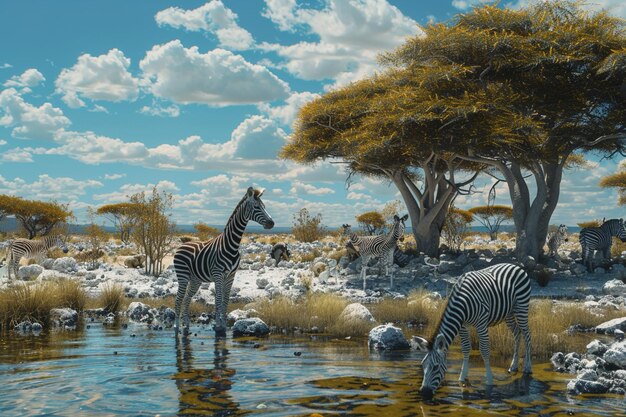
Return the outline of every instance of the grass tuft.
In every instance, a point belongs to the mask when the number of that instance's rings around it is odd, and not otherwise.
[[[109,283],[103,287],[100,295],[98,298],[98,305],[105,309],[108,313],[117,313],[122,307],[125,303],[126,299],[123,286],[119,284],[113,284]]]

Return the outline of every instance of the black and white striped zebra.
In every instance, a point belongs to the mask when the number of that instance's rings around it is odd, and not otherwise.
[[[548,256],[553,257],[557,255],[557,252],[562,243],[568,241],[568,230],[567,225],[561,224],[556,231],[548,234],[547,239],[548,252]]]
[[[203,282],[215,282],[215,332],[219,335],[225,334],[226,328],[226,315],[230,292],[240,261],[239,246],[248,221],[252,220],[260,224],[266,229],[270,229],[274,226],[274,222],[266,210],[261,198],[263,191],[254,189],[250,187],[231,215],[222,233],[209,241],[199,242],[188,242],[182,245],[176,250],[173,261],[179,285],[175,304],[176,316],[176,330],[180,330],[180,320],[182,315],[185,326],[189,327],[189,304]]]
[[[18,238],[9,243],[7,255],[7,260],[8,278],[11,279],[11,271],[12,269],[16,278],[21,258],[38,258],[39,261],[47,252],[49,250],[55,247],[61,247],[64,253],[68,253],[68,250],[60,236],[56,235],[48,235],[39,240],[34,240]]]
[[[402,240],[405,228],[405,222],[408,218],[408,214],[401,218],[396,215],[394,218],[394,224],[389,233],[376,236],[364,236],[350,235],[350,242],[355,246],[362,259],[361,268],[361,275],[363,279],[363,291],[366,287],[367,267],[371,258],[379,258],[384,265],[385,269],[385,276],[389,275],[389,268],[393,265],[394,259],[394,253],[398,240]],[[390,287],[393,288],[393,270],[390,277]],[[349,233],[349,229],[345,233]]]
[[[490,365],[490,346],[487,328],[505,319],[515,338],[513,357],[509,372],[514,372],[518,370],[520,333],[524,335],[526,351],[524,363],[524,373],[531,373],[531,342],[528,324],[528,311],[531,285],[528,276],[524,270],[516,265],[504,263],[491,266],[481,270],[469,272],[461,276],[453,288],[450,295],[442,317],[431,341],[421,346],[429,351],[422,362],[424,376],[421,391],[426,396],[432,395],[442,382],[447,368],[446,360],[447,350],[458,333],[461,337],[461,343],[464,359],[459,380],[464,381],[468,374],[471,345],[468,326],[472,325],[476,327],[479,338],[480,351],[486,367],[486,385],[493,385],[493,377]]]
[[[626,226],[623,219],[611,219],[606,221],[599,227],[595,227],[583,228],[580,232],[579,239],[582,249],[582,257],[583,265],[587,266],[589,272],[593,272],[593,259],[596,251],[601,251],[603,255],[603,259],[610,259],[610,255],[613,236],[620,238],[622,242],[626,242]]]

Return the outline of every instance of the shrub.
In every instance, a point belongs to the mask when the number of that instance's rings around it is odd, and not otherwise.
[[[205,241],[218,235],[221,233],[218,229],[201,222],[194,224],[195,231],[198,237],[201,241]]]
[[[442,236],[445,243],[452,251],[459,252],[466,236],[469,230],[469,227],[473,219],[473,214],[467,211],[451,207],[446,216],[442,232]]]
[[[50,282],[39,282],[35,283],[19,283],[4,289],[0,290],[0,313],[3,326],[13,326],[21,321],[28,320],[32,322],[47,323],[49,319],[50,310],[58,306],[58,294],[54,289],[54,284]]]
[[[319,213],[315,216],[311,216],[306,208],[302,208],[297,215],[294,215],[294,222],[292,230],[295,239],[301,242],[311,242],[319,240],[325,236],[325,228],[321,225],[322,217]]]
[[[119,284],[113,284],[109,283],[103,287],[98,300],[98,305],[102,307],[106,311],[110,313],[117,313],[121,308],[125,302],[125,297],[124,288]]]
[[[78,280],[70,279],[59,279],[56,283],[56,291],[58,291],[58,298],[61,307],[68,307],[79,312],[84,310],[87,300],[87,295],[81,284]]]

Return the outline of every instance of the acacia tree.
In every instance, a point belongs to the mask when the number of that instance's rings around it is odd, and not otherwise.
[[[61,204],[54,201],[48,202],[37,200],[29,200],[14,196],[2,195],[0,198],[0,213],[7,215],[13,215],[27,234],[30,240],[37,236],[43,236],[48,234],[54,229],[64,223],[72,216],[72,212],[68,209],[68,205]]]
[[[475,220],[477,220],[487,228],[489,232],[491,240],[497,240],[497,234],[502,223],[513,218],[513,210],[510,206],[498,205],[488,205],[486,206],[480,206],[469,209],[468,211],[473,214]]]
[[[600,187],[611,188],[618,188],[618,205],[626,205],[626,162],[623,161],[620,165],[620,169],[616,173],[603,177],[600,182]]]
[[[441,229],[449,206],[461,190],[475,179],[480,165],[461,160],[439,149],[441,121],[419,120],[414,116],[429,107],[433,99],[422,83],[397,72],[391,72],[354,83],[339,90],[331,92],[307,104],[301,109],[290,141],[281,152],[281,156],[303,163],[309,163],[326,159],[338,159],[346,163],[349,173],[384,178],[391,181],[399,190],[409,213],[417,249],[431,256],[438,256]],[[458,181],[455,177],[466,171],[470,172],[469,177]]]
[[[210,226],[207,223],[199,222],[193,225],[197,235],[200,240],[203,241],[209,240],[211,238],[220,234],[220,232],[217,228]]]
[[[101,215],[111,221],[118,230],[120,235],[120,240],[126,244],[130,242],[130,237],[134,221],[139,207],[135,204],[131,202],[124,202],[120,203],[103,205],[96,210],[97,215]]]
[[[540,254],[547,234],[551,216],[558,202],[563,171],[572,153],[593,151],[608,156],[624,154],[626,138],[626,39],[623,20],[612,17],[604,12],[591,14],[581,8],[580,3],[565,1],[539,2],[521,10],[502,9],[491,5],[479,7],[466,14],[459,15],[451,25],[437,24],[424,28],[425,36],[411,38],[399,49],[384,56],[382,61],[394,69],[423,78],[425,68],[439,68],[441,74],[429,70],[426,83],[442,87],[430,92],[440,98],[440,104],[430,109],[444,120],[443,146],[457,158],[482,164],[496,170],[508,186],[513,208],[513,218],[517,233],[516,246],[517,255],[522,259],[529,255],[536,257]],[[508,125],[493,126],[492,135],[478,136],[467,119],[469,107],[462,111],[458,103],[473,104],[464,97],[473,97],[475,106],[492,106],[496,111],[509,110]],[[535,192],[532,196],[530,183],[534,183]],[[476,93],[481,90],[485,92],[483,97]],[[462,91],[454,86],[465,86]]]
[[[374,211],[363,213],[357,216],[356,219],[359,224],[369,235],[373,235],[379,233],[384,229],[385,225],[385,220],[383,216],[380,212]]]

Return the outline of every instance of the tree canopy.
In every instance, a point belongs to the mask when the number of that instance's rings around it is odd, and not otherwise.
[[[132,228],[136,220],[138,211],[140,210],[141,206],[136,203],[130,202],[123,202],[121,203],[109,204],[101,206],[97,209],[96,213],[105,217],[115,225],[120,234],[120,239],[125,243],[129,243]]]
[[[377,211],[370,211],[356,216],[356,219],[359,224],[369,235],[373,235],[379,233],[384,229],[385,225],[385,219],[381,213]]]
[[[618,188],[618,205],[626,205],[626,163],[622,163],[620,169],[616,173],[603,177],[600,182],[600,187],[611,188]]]
[[[29,200],[18,197],[6,195],[0,195],[0,212],[6,216],[13,215],[27,234],[30,240],[37,236],[43,236],[49,234],[53,229],[61,224],[66,222],[68,218],[72,216],[72,212],[68,210],[68,206],[53,201],[49,202],[37,200]]]
[[[493,240],[497,239],[497,234],[502,223],[507,220],[511,220],[513,217],[513,211],[512,207],[503,205],[490,205],[486,206],[481,206],[470,208],[468,211],[473,215],[474,219],[478,221],[486,227],[490,234],[490,238]]]

